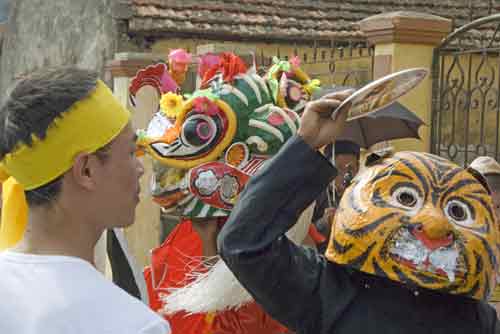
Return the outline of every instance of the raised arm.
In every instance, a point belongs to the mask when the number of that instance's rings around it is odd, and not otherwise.
[[[323,158],[299,138],[295,136],[265,168],[261,173],[251,180],[220,234],[218,240],[219,252],[226,263],[240,281],[261,305],[275,318],[291,328],[297,330],[304,325],[297,324],[296,320],[304,321],[308,311],[303,305],[319,305],[318,285],[325,265],[324,260],[312,250],[295,245],[284,236],[285,232],[296,222],[300,214],[335,175],[335,169]]]
[[[327,264],[325,259],[313,250],[295,245],[283,235],[297,220],[302,211],[310,204],[336,175],[336,170],[315,148],[327,143],[331,136],[339,132],[346,115],[339,116],[336,124],[329,119],[315,119],[315,124],[307,123],[307,112],[319,112],[314,108],[332,110],[334,106],[332,101],[323,101],[308,107],[297,136],[292,138],[281,150],[247,185],[229,219],[219,235],[218,242],[219,253],[238,279],[271,316],[296,331],[317,332],[324,326],[321,315],[325,289],[320,289],[328,276],[328,293],[338,297],[340,306],[345,295],[347,280],[345,272],[338,267]],[[320,125],[331,125],[328,130]]]

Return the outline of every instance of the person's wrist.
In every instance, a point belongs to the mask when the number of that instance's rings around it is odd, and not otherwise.
[[[318,141],[318,136],[315,134],[311,134],[306,131],[302,131],[300,127],[297,132],[297,135],[314,150],[319,151],[322,146],[326,145],[319,140]]]
[[[297,132],[297,135],[307,144],[314,150],[317,150],[318,148],[317,146],[316,148],[315,137],[301,130],[303,129],[299,128]]]

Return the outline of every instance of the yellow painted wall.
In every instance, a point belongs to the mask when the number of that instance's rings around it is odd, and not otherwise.
[[[339,85],[361,85],[370,81],[372,77],[372,58],[369,54],[367,48],[359,49],[353,49],[352,53],[346,47],[342,52],[340,48],[321,47],[315,48],[311,45],[276,44],[270,43],[256,43],[228,42],[198,39],[176,39],[157,41],[152,47],[152,52],[161,55],[167,55],[170,49],[179,48],[183,48],[195,54],[197,46],[209,44],[226,45],[236,52],[240,50],[243,51],[253,50],[257,58],[258,66],[262,56],[269,58],[279,55],[281,58],[290,57],[297,54],[301,60],[303,65],[303,69],[313,78],[319,78],[324,86]],[[332,64],[333,60],[335,64],[335,72],[331,72]],[[346,77],[349,78],[344,82]]]
[[[431,74],[430,72],[432,63],[433,47],[428,45],[391,43],[387,44],[376,45],[375,50],[375,56],[380,55],[392,55],[392,63],[391,72],[396,72],[405,69],[419,67],[427,68],[430,74],[414,89],[406,95],[399,99],[398,101],[417,114],[428,126],[421,126],[420,133],[421,141],[414,139],[404,139],[390,141],[396,151],[408,150],[417,151],[430,151],[431,110],[432,88]]]

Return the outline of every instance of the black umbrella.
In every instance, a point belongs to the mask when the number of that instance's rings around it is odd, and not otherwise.
[[[345,140],[349,140],[355,142],[363,148],[368,148],[377,143],[393,139],[410,138],[420,139],[418,132],[421,125],[425,123],[416,115],[399,102],[395,102],[371,114],[347,122],[346,127],[343,133],[338,139]]]
[[[425,124],[417,115],[398,102],[394,102],[371,114],[351,120],[346,123],[346,127],[342,135],[336,139],[343,140],[349,140],[355,142],[363,148],[368,148],[377,143],[393,139],[412,138],[420,139],[418,132],[420,126]],[[325,89],[319,92],[312,98],[318,98],[323,95],[347,89],[351,87],[340,86],[329,89]]]

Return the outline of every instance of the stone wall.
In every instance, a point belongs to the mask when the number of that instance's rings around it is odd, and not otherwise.
[[[50,66],[67,65],[73,65],[96,70],[103,74],[106,60],[112,59],[118,44],[118,31],[116,22],[112,16],[114,0],[87,0],[83,1],[65,0],[50,1],[42,0],[18,0],[10,2],[10,15],[4,35],[0,63],[0,97],[4,96],[7,89],[18,76],[36,69]]]

